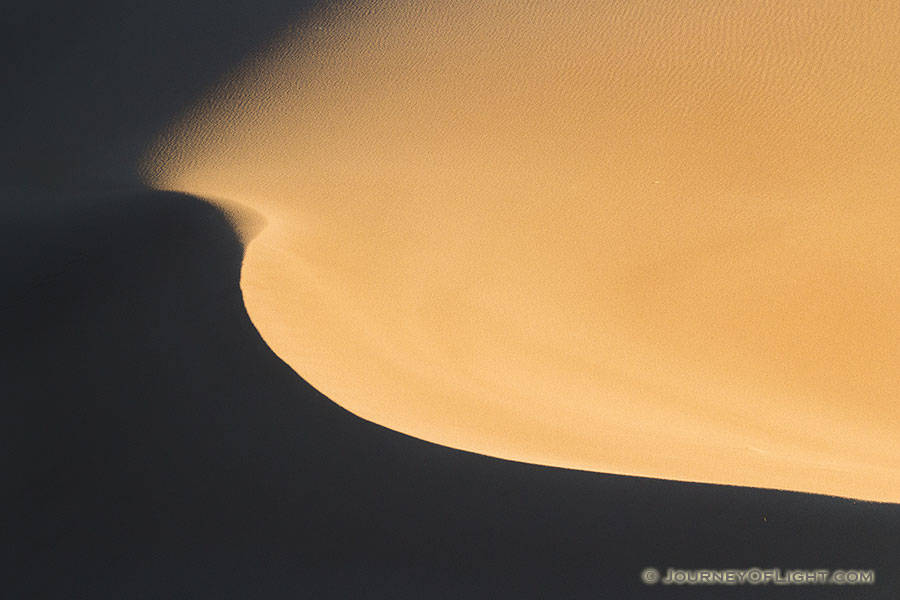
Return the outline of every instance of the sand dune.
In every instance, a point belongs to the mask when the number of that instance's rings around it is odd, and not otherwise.
[[[210,92],[147,156],[147,178],[154,186],[205,196],[232,208],[247,230],[241,286],[250,316],[269,346],[316,388],[355,414],[405,433],[454,447],[516,460],[615,473],[815,492],[876,500],[900,501],[900,173],[900,108],[900,6],[886,2],[703,2],[438,3],[381,2],[321,15],[291,30]]]

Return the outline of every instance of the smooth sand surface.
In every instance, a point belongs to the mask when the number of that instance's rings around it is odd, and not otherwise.
[[[701,2],[434,3],[380,2],[319,16],[288,32],[215,89],[148,154],[147,179],[158,188],[184,191],[256,213],[240,280],[248,312],[267,344],[313,386],[353,413],[396,430],[449,446],[520,461],[631,475],[795,490],[900,502],[900,144],[900,5],[887,2]]]

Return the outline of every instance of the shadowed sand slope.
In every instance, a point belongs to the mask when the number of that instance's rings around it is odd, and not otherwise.
[[[88,6],[60,0],[11,0],[0,26],[0,51],[5,58],[0,66],[5,91],[0,96],[0,120],[4,136],[0,136],[0,179],[39,185],[82,184],[134,182],[145,143],[170,123],[243,56],[280,30],[286,21],[300,18],[315,0],[265,0],[261,2],[197,0],[155,0],[151,2],[125,3],[114,0],[93,0]]]
[[[625,474],[798,490],[877,500],[900,501],[900,179],[899,175],[900,9],[895,2],[699,2],[433,3],[386,1],[321,13],[296,27],[238,70],[177,124],[148,157],[148,178],[154,185],[247,206],[268,223],[248,245],[241,281],[248,312],[267,344],[316,388],[360,417],[418,437],[458,448],[522,461]]]
[[[696,587],[649,589],[638,578],[643,566],[830,568],[876,569],[876,586],[796,586],[790,598],[896,598],[900,583],[900,507],[802,494],[584,473],[497,460],[415,440],[354,417],[314,391],[268,349],[247,317],[238,285],[243,250],[224,219],[209,205],[187,196],[138,191],[58,197],[6,192],[0,230],[3,274],[0,313],[0,426],[4,465],[2,577],[5,598],[376,599],[644,599],[659,591],[667,598],[698,598]],[[730,598],[767,598],[773,586],[729,587]]]

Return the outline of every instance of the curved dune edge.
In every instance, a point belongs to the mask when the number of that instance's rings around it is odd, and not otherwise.
[[[314,16],[250,60],[178,123],[147,156],[147,180],[152,186],[217,199],[229,207],[247,242],[241,282],[248,313],[267,344],[320,392],[362,418],[429,441],[512,460],[611,473],[811,492],[880,501],[900,502],[900,145],[900,109],[900,7],[888,2],[725,3],[708,0],[696,3],[566,2],[550,8],[544,3],[381,2]]]

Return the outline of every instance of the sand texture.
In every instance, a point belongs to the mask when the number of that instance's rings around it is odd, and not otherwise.
[[[287,32],[245,63],[182,117],[147,155],[146,179],[155,187],[203,196],[228,208],[246,234],[241,286],[249,315],[267,344],[302,377],[335,402],[366,419],[429,441],[501,458],[602,472],[823,493],[871,500],[900,501],[900,5],[893,2],[495,2],[376,2],[323,12]]]

